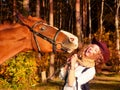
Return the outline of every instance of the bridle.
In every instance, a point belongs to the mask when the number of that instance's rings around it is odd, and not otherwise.
[[[58,30],[55,34],[53,39],[49,38],[33,30],[38,24],[44,24],[45,26],[46,24],[43,23],[42,21],[38,21],[38,22],[36,22],[32,27],[31,29],[29,27],[30,31],[32,31],[33,32],[34,40],[35,40],[38,49],[38,52],[40,52],[40,46],[39,45],[35,35],[39,36],[45,40],[47,40],[47,41],[52,44],[53,50],[54,53],[56,53],[56,39],[61,30]],[[32,29],[32,30],[31,30]]]
[[[62,43],[57,43],[56,42],[56,38],[57,38],[59,33],[60,33],[61,30],[60,29],[58,30],[57,31],[54,36],[53,39],[49,38],[34,30],[34,29],[38,24],[42,24],[47,25],[45,24],[41,21],[39,21],[37,22],[31,27],[23,23],[21,24],[28,27],[29,29],[33,34],[34,39],[37,47],[38,49],[38,53],[41,53],[40,47],[38,43],[38,41],[36,37],[37,36],[38,36],[52,44],[52,48],[54,53],[56,53],[56,48],[58,44],[62,45],[61,46],[61,50],[65,52],[68,51],[64,48],[67,48],[63,46]]]
[[[37,22],[31,27],[27,25],[22,22],[22,26],[23,25],[29,28],[29,29],[33,34],[34,39],[38,50],[39,58],[41,58],[41,54],[40,45],[39,47],[38,41],[36,37],[37,36],[41,37],[42,39],[46,40],[50,43],[52,44],[53,53],[56,53],[56,48],[57,44],[60,44],[61,46],[61,50],[65,52],[67,52],[67,48],[66,50],[67,47],[64,47],[62,43],[56,43],[56,38],[57,40],[58,34],[59,34],[61,30],[60,29],[58,30],[57,31],[54,36],[53,39],[49,38],[34,30],[34,29],[38,24],[42,24],[47,25],[45,24],[41,21],[39,21]],[[59,69],[57,69],[55,73],[51,76],[48,77],[47,80],[51,79],[54,75],[60,71],[60,67]],[[62,66],[63,66],[63,65],[62,64]]]

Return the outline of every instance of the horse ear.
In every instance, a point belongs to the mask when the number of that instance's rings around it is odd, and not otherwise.
[[[17,16],[21,23],[31,26],[33,22],[31,24],[31,20],[30,20],[26,17],[22,15],[22,14],[17,12]]]
[[[30,15],[29,14],[28,19],[31,19],[33,17]]]

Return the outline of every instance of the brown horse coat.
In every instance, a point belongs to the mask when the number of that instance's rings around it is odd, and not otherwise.
[[[20,52],[35,49],[33,50],[37,50],[37,47],[35,41],[33,37],[33,34],[27,26],[22,25],[18,23],[14,24],[4,24],[0,25],[0,64],[1,64],[8,59],[14,56]],[[58,29],[49,25],[44,22],[46,21],[44,21],[39,18],[33,17],[35,18],[31,17],[26,18],[20,15],[19,14],[19,18],[22,22],[30,27],[34,26],[36,26],[32,28],[32,29],[51,39],[52,40],[53,40],[55,35],[58,30]],[[60,49],[64,47],[67,52],[71,52],[78,47],[78,41],[77,37],[67,32],[63,31],[64,32],[59,32],[57,36],[56,37],[56,51],[59,52],[64,52]],[[52,44],[46,40],[38,36],[36,36],[36,38],[39,44],[42,53],[43,52],[52,52]],[[37,22],[40,21],[42,22],[40,23],[39,23],[35,25],[36,21]]]

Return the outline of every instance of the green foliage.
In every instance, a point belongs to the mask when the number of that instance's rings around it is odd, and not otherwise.
[[[42,53],[42,55],[41,60],[40,60],[36,63],[38,63],[38,66],[41,70],[42,71],[40,72],[45,71],[48,69],[50,57],[49,53]]]
[[[35,55],[35,53],[31,51],[27,52],[23,52],[12,58],[6,62],[2,65],[1,64],[0,71],[0,88],[15,88],[13,89],[20,88],[24,88],[29,87],[33,85],[37,85],[35,84],[39,83],[40,78],[39,78],[37,65]]]

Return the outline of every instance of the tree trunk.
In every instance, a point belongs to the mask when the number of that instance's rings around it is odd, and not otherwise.
[[[37,0],[36,9],[36,16],[39,17],[40,17],[40,0]]]
[[[14,18],[13,19],[13,23],[16,23],[15,17],[16,18],[15,14],[17,13],[15,13],[16,7],[16,0],[13,0],[13,14]]]
[[[85,37],[87,33],[86,34],[87,30],[87,23],[88,25],[87,20],[88,22],[87,17],[88,13],[87,9],[88,5],[87,4],[87,0],[83,0],[82,4],[83,4],[82,8],[83,6],[82,11],[82,25],[83,35],[85,35],[81,38],[84,38]]]
[[[81,38],[82,32],[81,24],[80,11],[80,0],[76,0],[76,27],[77,35],[80,43],[81,42],[82,42]]]
[[[23,0],[23,6],[26,11],[26,14],[29,15],[29,9],[30,11],[29,6],[29,0]]]
[[[99,40],[101,41],[102,38],[101,38],[103,31],[103,14],[104,4],[104,0],[102,0],[101,10],[100,21],[100,31]]]
[[[54,57],[55,57],[54,53],[51,53],[50,63],[50,67],[49,72],[50,72],[49,76],[52,76],[54,72]],[[50,13],[49,20],[50,18],[49,22],[52,27],[53,25],[53,0],[50,0]]]
[[[83,10],[82,14],[83,12],[82,16],[83,20],[82,19],[83,25],[84,36],[85,34],[86,36],[87,23],[87,14],[88,16],[87,7],[87,0],[83,0]]]
[[[50,59],[50,63],[49,74],[50,72],[49,77],[53,76],[51,77],[53,78],[49,78],[52,79],[55,77],[53,75],[55,71],[54,68],[55,64],[54,66],[54,62],[55,54],[53,53],[51,53]]]
[[[46,71],[43,71],[41,72],[42,82],[46,82]]]
[[[120,42],[119,38],[120,40],[119,29],[119,12],[120,4],[120,0],[117,0],[116,5],[116,12],[115,19],[116,31],[116,35],[117,33],[116,37],[117,35],[116,44],[117,56],[119,60],[118,59],[118,63],[120,63],[120,44],[119,46]],[[117,72],[119,72],[120,70],[120,64],[117,65],[119,66],[115,66],[118,68]]]
[[[50,12],[49,21],[50,25],[54,26],[53,25],[53,0],[50,0]]]
[[[92,1],[88,0],[88,3],[89,7],[88,5],[89,13],[89,32],[90,30],[89,36],[89,40],[91,44],[91,40],[92,36],[91,35],[92,33],[91,28],[92,30],[91,23],[91,2]]]

